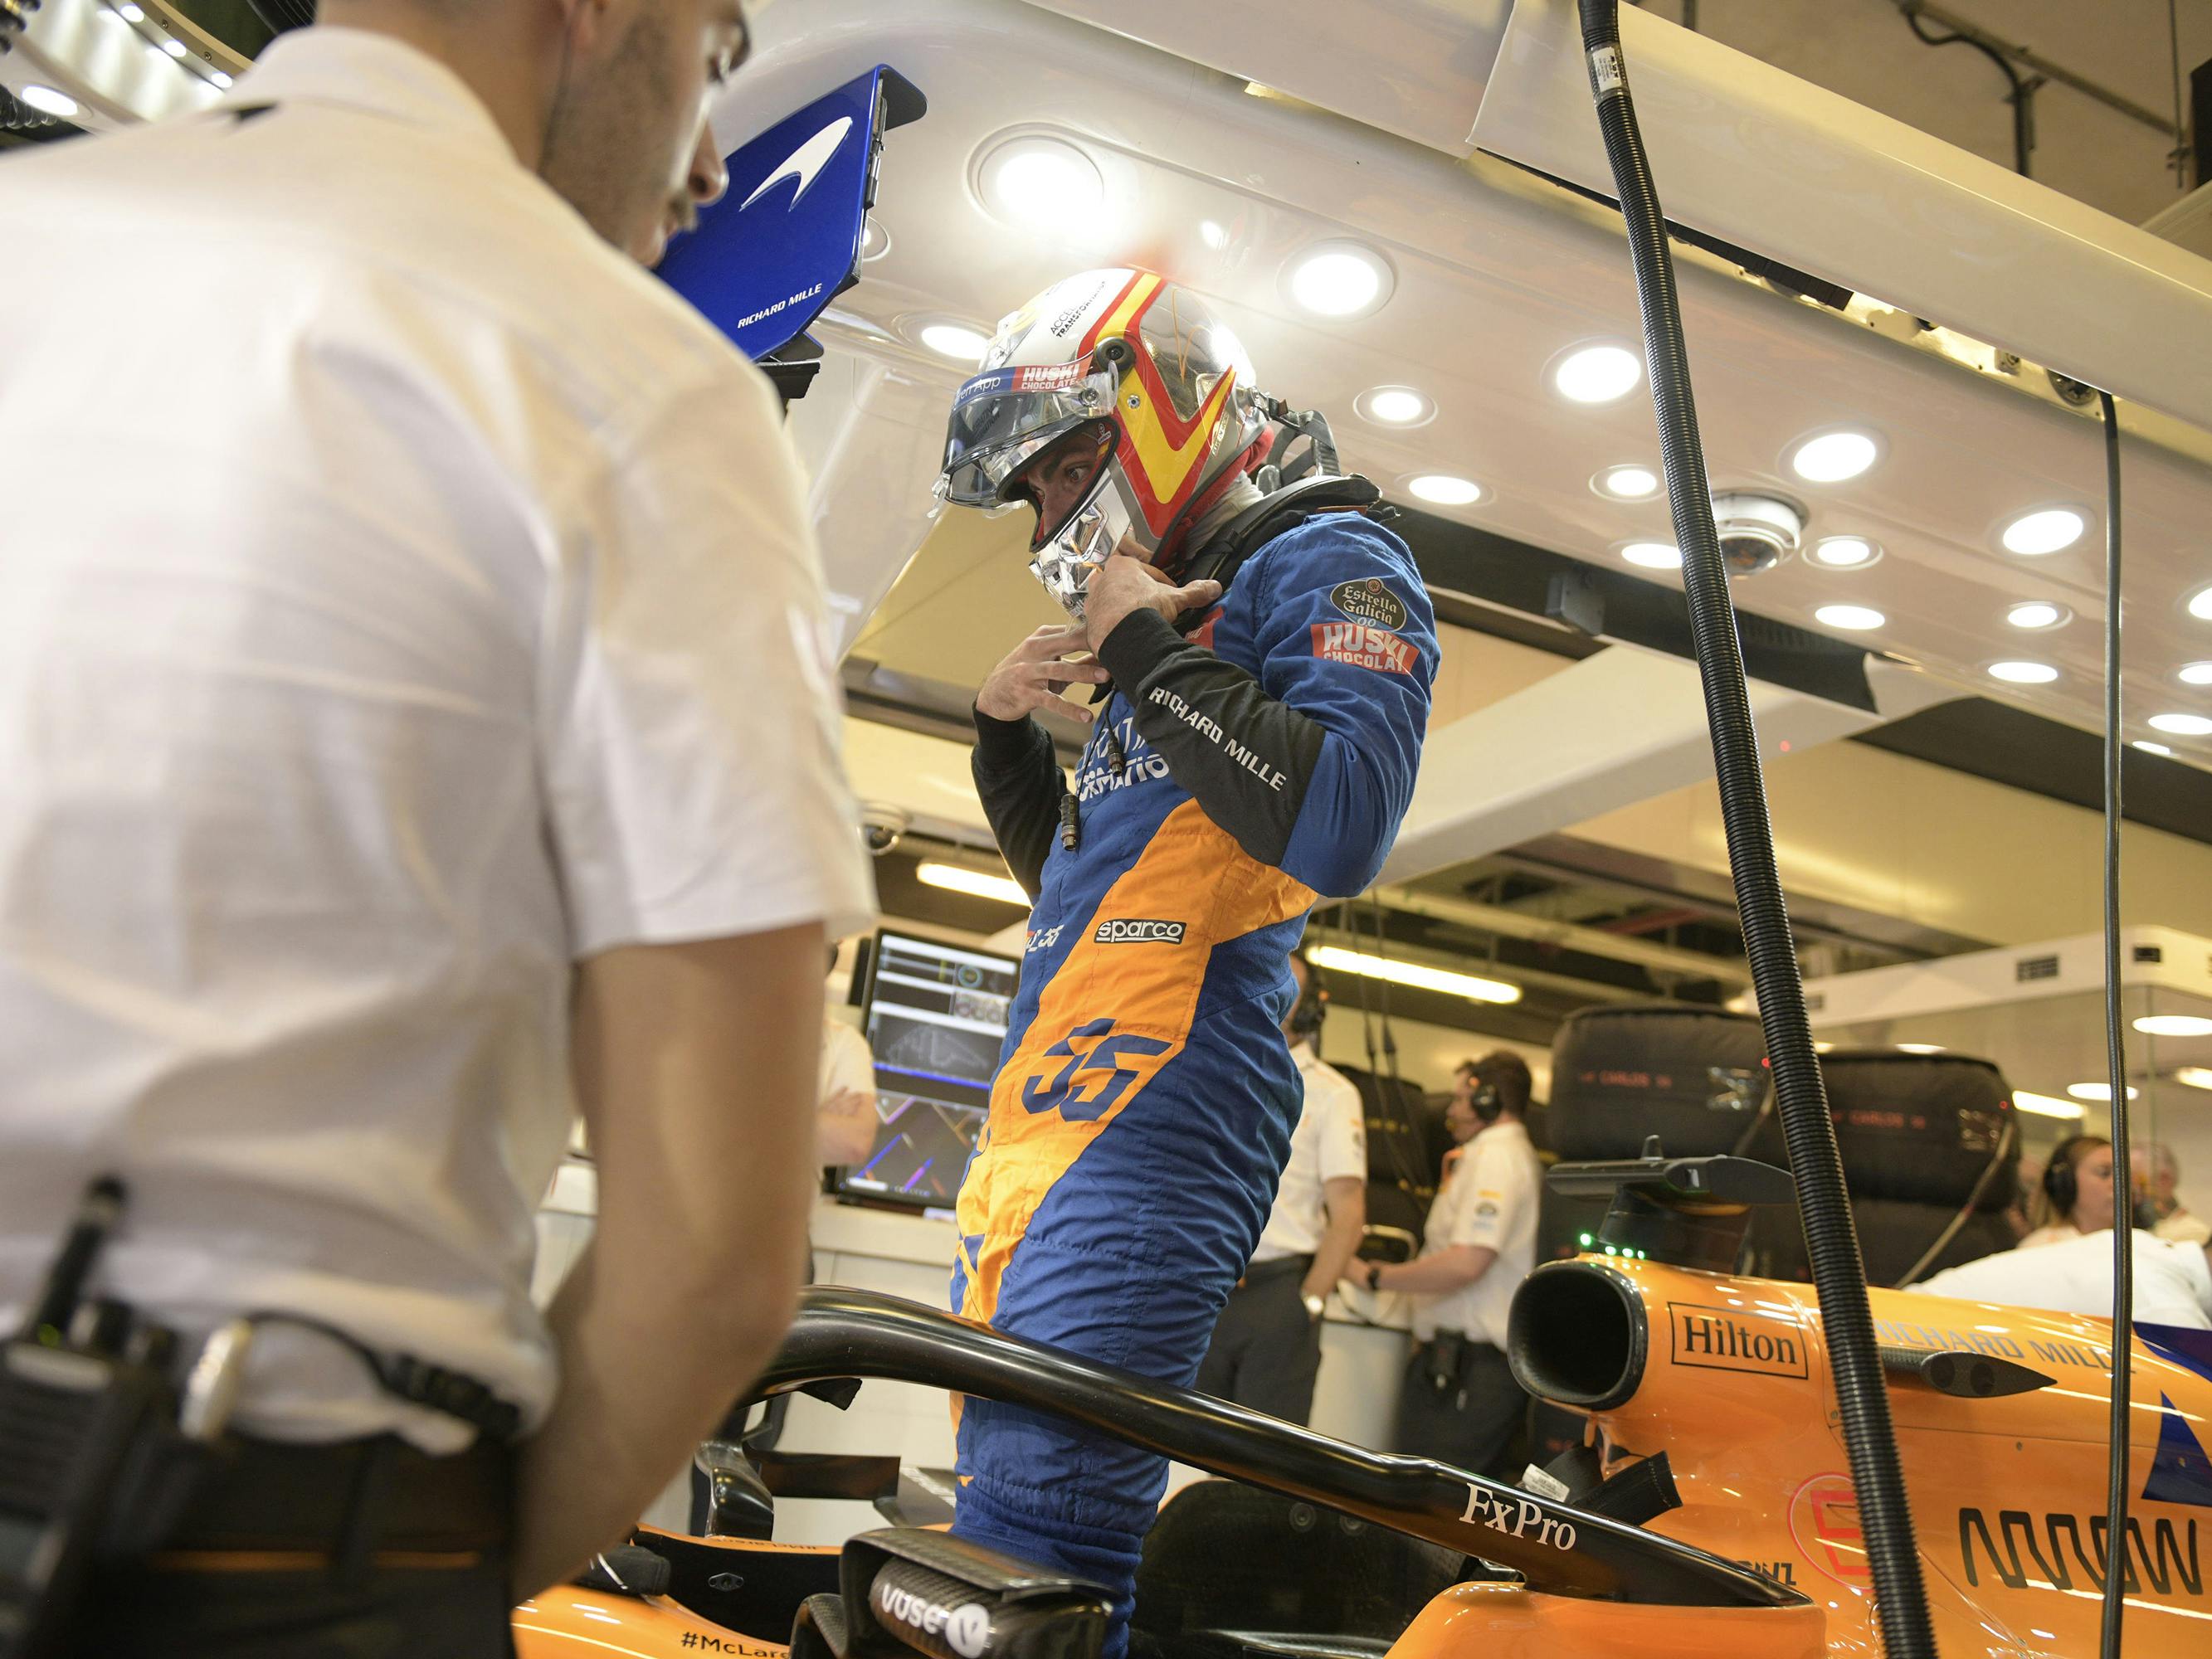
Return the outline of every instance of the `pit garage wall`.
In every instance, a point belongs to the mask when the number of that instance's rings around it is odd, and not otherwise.
[[[2097,932],[2101,927],[2101,821],[2096,812],[1859,744],[1844,742],[1766,760],[1778,859],[1787,890],[2000,945]],[[2212,935],[2212,846],[2132,823],[2123,834],[2123,921]],[[1716,787],[1710,780],[1656,795],[1571,826],[1571,834],[1698,869],[1726,873],[1725,836]]]

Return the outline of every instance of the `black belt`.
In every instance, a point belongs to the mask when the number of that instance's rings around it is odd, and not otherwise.
[[[464,1566],[504,1549],[513,1529],[515,1449],[483,1437],[466,1451],[443,1457],[428,1455],[393,1434],[317,1446],[240,1437],[233,1455],[204,1480],[153,1565],[173,1569],[270,1568],[363,1565]]]
[[[1309,1254],[1273,1259],[1249,1266],[1239,1283],[1240,1287],[1254,1286],[1294,1273],[1302,1279],[1310,1268],[1315,1258]]]

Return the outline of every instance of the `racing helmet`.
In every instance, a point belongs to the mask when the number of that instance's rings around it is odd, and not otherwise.
[[[1188,525],[1266,458],[1269,422],[1248,356],[1237,337],[1189,290],[1150,270],[1124,267],[1087,270],[1057,283],[1001,321],[976,373],[955,394],[938,492],[955,504],[990,508],[1027,502],[1036,512],[1030,567],[1054,597],[1079,621],[1089,574],[1127,535],[1157,560],[1174,554]],[[1048,475],[1073,482],[1044,487]]]

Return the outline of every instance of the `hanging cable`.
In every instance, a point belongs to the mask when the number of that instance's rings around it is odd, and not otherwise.
[[[2041,82],[2025,80],[2002,53],[1980,40],[1959,32],[1934,36],[1924,30],[1917,10],[1906,9],[1901,13],[1917,39],[1930,47],[1965,43],[1984,55],[2005,75],[2011,88],[2008,100],[2013,109],[2014,170],[2023,177],[2032,177],[2030,156],[2034,146],[2033,116],[2030,102],[2035,86]]]
[[[1891,1659],[1935,1659],[1936,1645],[1851,1208],[1809,1023],[1777,863],[1741,646],[1714,519],[1665,220],[1637,121],[1620,47],[1618,0],[1580,0],[1580,23],[1594,100],[1630,244],[1671,513],[1682,568],[1738,906],[1829,1352],[1835,1398],[1863,1530],[1881,1638]]]
[[[2178,0],[2168,0],[2170,43],[2173,100],[2173,131],[2174,147],[2169,158],[2175,173],[2177,189],[2188,190],[2186,163],[2190,150],[2183,96],[2183,75],[2178,21]]]
[[[2133,1196],[2119,973],[2122,683],[2122,531],[2119,434],[2115,403],[2110,393],[2100,392],[2107,486],[2106,580],[2103,896],[2104,904],[2105,1012],[2113,1178],[2112,1382],[2111,1397],[2109,1473],[2101,1652],[2105,1659],[2119,1659],[2128,1566],[2126,1511],[2130,1481],[2130,1399],[2132,1307]]]

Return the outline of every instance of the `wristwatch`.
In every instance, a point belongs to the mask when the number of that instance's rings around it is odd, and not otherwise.
[[[1322,1318],[1326,1307],[1325,1299],[1321,1296],[1307,1293],[1302,1295],[1302,1302],[1311,1321],[1317,1322]]]

